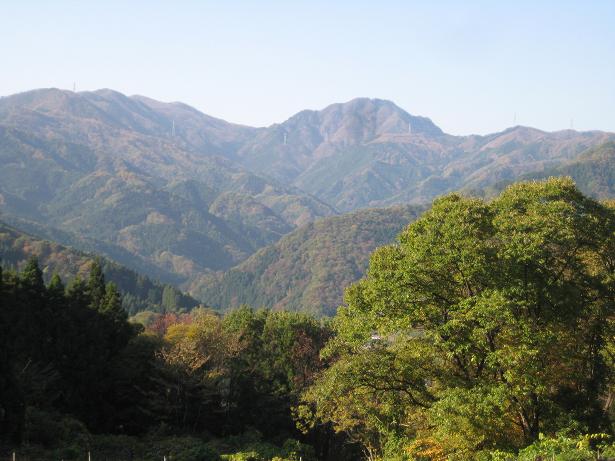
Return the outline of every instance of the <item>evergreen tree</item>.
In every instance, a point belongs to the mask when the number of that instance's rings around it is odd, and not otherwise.
[[[4,441],[17,446],[21,441],[21,437],[24,421],[24,401],[14,375],[14,346],[11,333],[15,317],[15,303],[9,293],[9,284],[4,282],[2,268],[0,265],[0,447]]]
[[[43,274],[39,266],[38,259],[33,256],[28,260],[26,265],[20,275],[20,279],[23,286],[38,296],[42,296],[45,290],[45,286],[43,278]]]
[[[52,277],[49,284],[47,288],[48,295],[51,305],[57,306],[65,301],[65,287],[59,275],[56,272]]]
[[[103,309],[103,305],[105,301],[105,279],[99,259],[97,257],[92,263],[88,280],[88,290],[91,302],[90,307],[99,311]]]
[[[172,312],[176,311],[178,304],[178,292],[173,286],[169,285],[165,285],[163,290],[162,297],[162,305],[163,309],[167,312]]]
[[[116,322],[125,322],[127,319],[127,312],[123,309],[121,296],[117,287],[114,283],[111,282],[106,285],[105,294],[101,304],[100,312],[111,319]]]
[[[67,290],[67,299],[70,305],[74,308],[78,308],[82,306],[91,306],[91,301],[90,294],[87,285],[79,275],[77,275],[68,286]]]

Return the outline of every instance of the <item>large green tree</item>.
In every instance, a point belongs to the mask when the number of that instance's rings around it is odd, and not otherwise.
[[[520,448],[537,439],[540,433],[554,433],[565,428],[587,431],[603,430],[609,427],[603,399],[609,384],[608,348],[615,309],[614,259],[615,215],[611,209],[581,194],[570,178],[514,184],[491,202],[451,195],[436,200],[431,210],[401,233],[398,244],[379,248],[372,256],[367,277],[347,290],[345,307],[341,308],[335,322],[337,335],[325,351],[336,362],[305,395],[304,419],[331,422],[360,441],[373,458],[389,450],[434,458],[471,459],[483,450]]]

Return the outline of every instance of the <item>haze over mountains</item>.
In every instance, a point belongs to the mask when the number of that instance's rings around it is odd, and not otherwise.
[[[12,224],[84,250],[96,250],[132,268],[160,279],[190,288],[193,294],[210,293],[205,297],[220,303],[230,302],[232,295],[211,295],[228,277],[213,272],[227,270],[290,233],[312,239],[314,220],[364,208],[427,203],[437,196],[453,190],[485,190],[518,178],[584,171],[585,177],[580,187],[601,197],[613,196],[613,182],[604,167],[613,165],[613,133],[564,131],[549,133],[526,127],[515,127],[487,136],[453,136],[442,132],[430,119],[411,115],[390,101],[360,98],[317,111],[302,111],[282,123],[263,128],[236,125],[204,114],[182,103],[164,103],[140,96],[129,97],[110,90],[76,93],[54,89],[43,89],[0,98],[0,213]],[[256,263],[256,255],[232,273],[244,273],[257,266],[279,281],[272,271],[289,271],[280,261],[292,260],[311,265],[310,245],[287,245],[288,239],[258,255],[268,255],[268,264]],[[327,309],[340,298],[338,293],[320,298],[302,293],[270,294],[238,295],[234,299],[298,308],[303,302],[323,302]],[[379,219],[391,223],[387,229],[402,229],[410,216],[394,208],[377,212]],[[325,285],[312,284],[314,273],[304,267],[291,274],[303,274],[302,287],[319,286],[318,292],[330,292]],[[361,237],[365,253],[395,236],[397,230],[384,238]],[[363,258],[353,276],[331,277],[328,286],[358,278],[365,265]],[[367,226],[367,221],[349,219],[353,226]],[[267,286],[267,277],[252,274]],[[347,242],[358,242],[349,232]]]

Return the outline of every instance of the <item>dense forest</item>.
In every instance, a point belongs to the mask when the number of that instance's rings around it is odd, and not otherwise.
[[[342,299],[344,287],[356,281],[364,274],[368,264],[370,254],[376,247],[393,242],[400,231],[424,211],[425,207],[408,205],[376,209],[362,210],[339,216],[328,217],[305,225],[285,236],[276,243],[261,250],[239,265],[224,273],[209,275],[196,280],[190,291],[207,305],[219,309],[226,309],[245,304],[288,310],[309,312],[317,316],[333,316]]]
[[[324,451],[340,441],[331,431],[320,429],[304,436],[296,429],[291,410],[316,373],[325,366],[318,353],[331,334],[328,327],[302,314],[240,308],[223,317],[201,308],[186,314],[160,314],[146,327],[129,322],[114,283],[106,283],[100,266],[95,262],[86,281],[76,277],[66,288],[57,275],[46,285],[36,259],[31,259],[21,272],[3,271],[0,289],[0,339],[0,430],[3,452],[21,447],[20,453],[32,459],[82,459],[87,451],[116,459],[154,459],[201,460],[218,459],[221,452],[245,451],[248,458],[252,452],[270,458],[274,455],[294,458],[315,459],[315,450],[292,437],[310,441]]]
[[[36,257],[43,273],[43,278],[47,283],[55,273],[65,280],[72,280],[77,276],[86,277],[95,258],[98,262],[106,279],[114,283],[122,294],[122,304],[130,316],[142,311],[165,312],[176,312],[189,310],[199,305],[198,301],[183,293],[174,286],[153,280],[106,258],[79,251],[74,248],[36,237],[0,221],[0,263],[4,268],[17,269],[24,265],[29,258]]]
[[[346,289],[344,303],[332,320],[319,320],[302,313],[240,307],[222,314],[201,308],[185,313],[159,313],[130,322],[116,285],[106,282],[99,263],[94,262],[87,278],[75,277],[66,287],[57,275],[46,284],[38,262],[33,258],[21,271],[3,270],[0,279],[0,429],[2,452],[33,460],[84,459],[143,460],[346,460],[590,460],[615,458],[612,406],[615,367],[615,206],[583,196],[570,178],[513,184],[490,201],[453,194],[438,198],[429,210],[402,231],[396,243],[380,247],[372,254],[366,276]]]

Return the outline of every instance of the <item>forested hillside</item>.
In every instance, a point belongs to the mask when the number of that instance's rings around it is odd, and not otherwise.
[[[571,176],[581,191],[596,198],[603,199],[615,198],[615,142],[609,142],[590,149],[584,152],[576,159],[564,165],[526,176],[526,178],[537,179],[541,179],[556,176]]]
[[[319,357],[319,351],[330,336],[330,329],[311,318],[301,314],[242,309],[221,317],[202,308],[187,314],[164,314],[146,331],[139,325],[128,323],[119,292],[113,283],[107,283],[99,267],[92,271],[86,280],[76,279],[66,287],[57,275],[46,285],[36,259],[30,259],[20,272],[0,270],[0,456],[18,453],[18,458],[38,461],[92,459],[159,461],[162,457],[179,461],[214,461],[241,459],[284,459],[288,460],[345,459],[335,455],[343,453],[343,438],[326,429],[315,429],[305,436],[295,427],[292,410],[300,396],[325,364]],[[314,448],[298,440],[314,442]]]
[[[244,304],[270,307],[274,309],[299,310],[319,316],[332,316],[341,303],[344,287],[363,276],[367,267],[369,255],[376,247],[392,242],[401,230],[417,217],[425,209],[419,206],[397,206],[383,209],[371,209],[323,219],[306,225],[289,234],[275,244],[261,250],[240,265],[222,274],[206,277],[197,281],[191,292],[209,306],[225,309]]]
[[[336,213],[331,207],[293,187],[283,185],[251,173],[230,160],[233,149],[256,129],[234,125],[207,116],[182,104],[164,104],[142,98],[130,98],[109,90],[79,93],[50,89],[33,91],[0,99],[0,207],[4,213],[89,238],[123,250],[135,258],[126,257],[120,262],[135,269],[148,268],[133,266],[131,259],[142,260],[173,277],[185,280],[195,274],[229,268],[266,244],[272,243],[294,228],[317,217]]]
[[[0,222],[0,263],[4,268],[19,269],[25,266],[29,258],[36,257],[40,265],[44,281],[49,282],[54,275],[59,275],[64,281],[71,281],[78,277],[82,279],[87,279],[94,261],[98,261],[106,278],[117,286],[122,295],[122,304],[126,311],[131,315],[144,310],[161,312],[166,311],[176,312],[189,310],[197,306],[198,302],[189,296],[182,293],[174,286],[161,284],[109,260],[95,255],[84,253],[56,243],[31,236],[13,227]]]
[[[427,203],[440,194],[464,188],[481,188],[496,181],[517,179],[522,174],[551,167],[574,158],[586,149],[614,138],[614,134],[601,132],[579,132],[568,130],[550,133],[528,127],[519,126],[484,136],[453,136],[445,133],[427,118],[413,116],[389,100],[358,98],[342,104],[333,104],[319,111],[303,111],[283,122],[256,133],[254,139],[246,143],[239,152],[241,162],[251,170],[266,173],[316,196],[341,211],[394,204]]]
[[[0,456],[46,461],[87,459],[206,461],[356,461],[535,461],[547,459],[585,461],[606,460],[614,457],[612,387],[615,370],[615,208],[584,196],[569,178],[513,184],[491,201],[451,194],[437,199],[430,208],[401,231],[397,241],[374,250],[366,276],[346,289],[345,303],[332,322],[323,322],[303,313],[240,308],[220,314],[201,308],[188,313],[155,314],[145,326],[128,322],[117,286],[108,282],[96,264],[85,279],[76,278],[66,287],[57,274],[46,284],[37,260],[31,259],[18,271],[0,269]],[[397,210],[413,217],[415,209]]]
[[[72,236],[59,242],[102,254],[134,270],[162,281],[194,288],[214,272],[226,271],[294,230],[318,219],[362,208],[427,203],[440,194],[461,189],[481,190],[500,182],[514,181],[521,175],[564,167],[586,150],[615,138],[612,133],[564,131],[551,133],[520,126],[486,136],[454,136],[446,134],[428,118],[414,116],[387,100],[360,98],[318,110],[302,111],[283,122],[264,128],[245,127],[212,117],[181,103],[164,103],[140,96],[129,97],[114,91],[73,92],[54,89],[41,89],[0,98],[0,210],[8,221],[40,228],[38,234]]]

